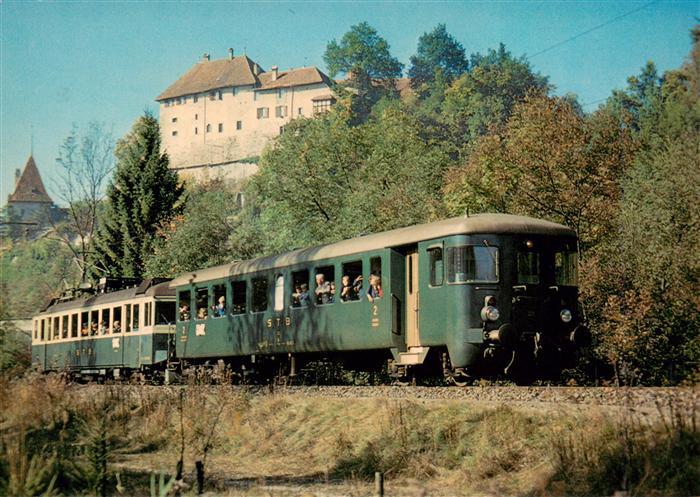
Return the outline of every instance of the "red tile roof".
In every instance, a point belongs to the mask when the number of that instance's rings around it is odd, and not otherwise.
[[[33,157],[30,155],[25,166],[22,174],[16,185],[15,190],[8,198],[8,202],[26,202],[49,203],[53,203],[45,188]]]
[[[324,83],[329,86],[333,84],[325,74],[315,67],[306,67],[279,72],[276,80],[272,81],[273,71],[266,72],[259,75],[259,79],[261,86],[257,89],[264,90]]]

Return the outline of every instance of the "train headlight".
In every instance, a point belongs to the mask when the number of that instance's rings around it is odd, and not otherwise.
[[[571,311],[568,309],[562,309],[560,312],[560,318],[562,322],[567,323],[571,322],[571,321],[573,317]]]
[[[500,311],[496,307],[492,306],[487,306],[481,309],[481,317],[483,321],[497,321],[500,316]]]

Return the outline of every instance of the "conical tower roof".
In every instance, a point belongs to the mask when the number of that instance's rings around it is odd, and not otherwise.
[[[30,155],[27,161],[22,174],[16,185],[15,190],[8,198],[8,203],[15,202],[53,203],[45,188],[33,157]]]

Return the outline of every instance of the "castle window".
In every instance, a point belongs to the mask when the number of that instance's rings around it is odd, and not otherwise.
[[[219,89],[218,94],[218,100],[222,100],[223,98],[222,90],[221,92]]]
[[[237,95],[237,89],[238,88],[234,87],[232,89],[232,95],[235,96]]]
[[[280,135],[283,134],[285,127],[286,126],[280,126],[279,129],[279,133]]]
[[[223,123],[219,123],[218,126],[218,131],[219,133],[223,132]]]
[[[207,124],[206,126],[206,130],[207,134],[209,132],[211,132],[211,124]]]
[[[284,91],[283,89],[278,89],[277,92],[277,98],[280,99],[283,97]]]
[[[175,130],[173,131],[172,132],[172,136],[177,136],[178,134],[179,133]]]
[[[242,121],[236,121],[236,130],[242,130]]]
[[[279,118],[282,118],[287,117],[287,106],[277,106],[275,109],[275,116]]]
[[[194,134],[197,135],[198,133],[198,129],[196,126],[194,129]]]
[[[197,103],[198,101],[198,97],[197,95],[193,95],[193,103]]]
[[[194,117],[195,120],[198,120],[198,114],[196,113]]]
[[[172,123],[176,123],[177,121],[177,117],[173,117],[171,120]]]
[[[298,109],[298,114],[299,116],[303,115],[303,109],[304,108],[300,107]]]
[[[216,99],[216,92],[212,91],[209,94],[209,100],[213,101],[214,100]]]
[[[260,107],[262,108],[257,108],[257,118],[259,119],[268,118],[269,116],[269,108],[267,107]]]
[[[313,101],[313,113],[318,114],[329,111],[331,107],[332,103],[332,99],[328,98],[329,99],[325,99],[317,100]]]

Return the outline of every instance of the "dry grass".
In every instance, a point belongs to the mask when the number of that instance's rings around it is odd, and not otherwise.
[[[294,488],[322,495],[367,495],[374,471],[384,472],[392,495],[570,495],[609,494],[621,488],[640,495],[690,495],[698,492],[700,445],[694,410],[680,406],[661,406],[655,423],[633,414],[618,418],[598,412],[539,410],[495,405],[487,406],[456,400],[413,401],[393,399],[323,399],[284,394],[254,395],[229,388],[191,385],[183,388],[97,387],[66,386],[59,378],[35,376],[12,382],[0,380],[0,495],[39,495],[55,487],[65,494],[78,490],[98,495],[104,483],[107,495],[116,493],[118,471],[121,485],[148,495],[148,470],[174,475],[181,456],[191,494],[196,460],[203,463],[207,488],[232,495],[253,495],[272,484],[284,495],[303,495],[302,491],[287,494],[285,488]]]

